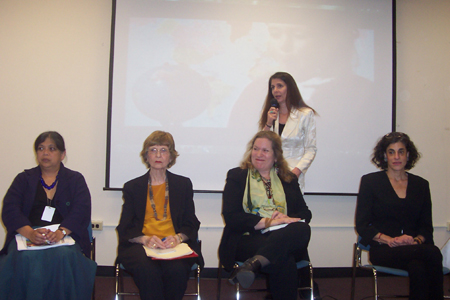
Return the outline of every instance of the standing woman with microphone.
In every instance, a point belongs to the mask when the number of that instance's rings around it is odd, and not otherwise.
[[[313,161],[317,152],[316,141],[316,137],[315,110],[307,105],[304,101],[293,77],[289,74],[285,72],[278,72],[270,77],[268,84],[268,91],[259,123],[260,130],[271,130],[280,135],[282,142],[283,155],[288,163],[289,167],[294,174],[299,178],[299,182],[302,193],[304,193],[305,182],[304,175]]]
[[[271,130],[281,136],[283,155],[288,164],[289,168],[298,178],[300,187],[302,194],[304,193],[305,183],[305,174],[313,161],[317,152],[316,141],[316,129],[315,118],[316,112],[304,102],[294,78],[289,73],[283,72],[277,72],[269,78],[267,95],[259,123],[259,129],[266,131]],[[309,276],[305,267],[299,271],[300,286],[305,286],[308,281]],[[318,285],[314,281],[314,299],[321,299]],[[302,291],[301,297],[306,299],[310,298],[309,292]],[[307,253],[305,259],[309,259],[309,254]]]

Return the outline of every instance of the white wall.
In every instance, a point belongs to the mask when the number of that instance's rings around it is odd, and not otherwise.
[[[92,196],[92,219],[104,221],[104,230],[95,232],[97,239],[97,261],[99,265],[112,265],[116,255],[117,237],[115,231],[121,209],[121,192],[104,191],[105,161],[111,6],[110,0],[67,0],[25,0],[21,1],[3,0],[0,4],[0,135],[0,195],[5,193],[15,175],[23,169],[35,166],[32,144],[39,133],[46,130],[57,130],[65,137],[68,157],[66,166],[79,171],[86,177]],[[450,236],[445,230],[450,210],[448,200],[450,186],[448,181],[450,134],[449,114],[450,110],[450,63],[448,59],[450,40],[447,31],[450,26],[450,0],[397,0],[398,97],[397,130],[408,132],[424,156],[413,172],[426,178],[431,182],[436,243],[441,246]],[[315,267],[350,267],[352,244],[356,238],[353,227],[356,197],[306,196],[306,200],[313,213],[310,253]],[[221,194],[195,194],[197,214],[202,223],[200,234],[207,267],[217,267],[217,249],[222,231]],[[0,242],[4,242],[5,232],[0,229]]]

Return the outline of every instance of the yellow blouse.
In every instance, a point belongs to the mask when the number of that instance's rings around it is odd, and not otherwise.
[[[157,216],[159,221],[155,219],[153,210],[151,204],[148,191],[147,192],[147,202],[143,230],[144,235],[149,236],[156,235],[161,239],[168,236],[175,235],[175,231],[171,217],[170,206],[170,198],[167,207],[167,216],[166,220],[163,220],[165,197],[165,192],[166,184],[164,183],[160,185],[151,186],[153,193],[154,201],[156,208]]]

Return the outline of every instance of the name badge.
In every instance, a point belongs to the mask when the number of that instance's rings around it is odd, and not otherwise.
[[[56,209],[55,208],[50,206],[46,206],[44,210],[42,215],[41,220],[51,222]]]

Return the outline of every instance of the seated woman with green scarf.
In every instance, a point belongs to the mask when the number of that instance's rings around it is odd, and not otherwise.
[[[274,299],[297,299],[298,276],[296,266],[296,262],[308,257],[307,248],[310,238],[310,229],[309,225],[312,215],[305,202],[299,187],[297,178],[289,169],[287,163],[283,157],[282,144],[280,137],[276,133],[269,131],[261,131],[256,134],[249,143],[244,159],[240,167],[229,170],[223,195],[223,204],[222,213],[226,224],[219,248],[219,256],[222,264],[226,270],[232,270],[235,261],[245,261],[242,266],[234,270],[229,280],[232,283],[240,283],[242,287],[247,288],[253,283],[256,273],[260,271],[269,274],[269,286]],[[274,231],[276,225],[286,225]]]

